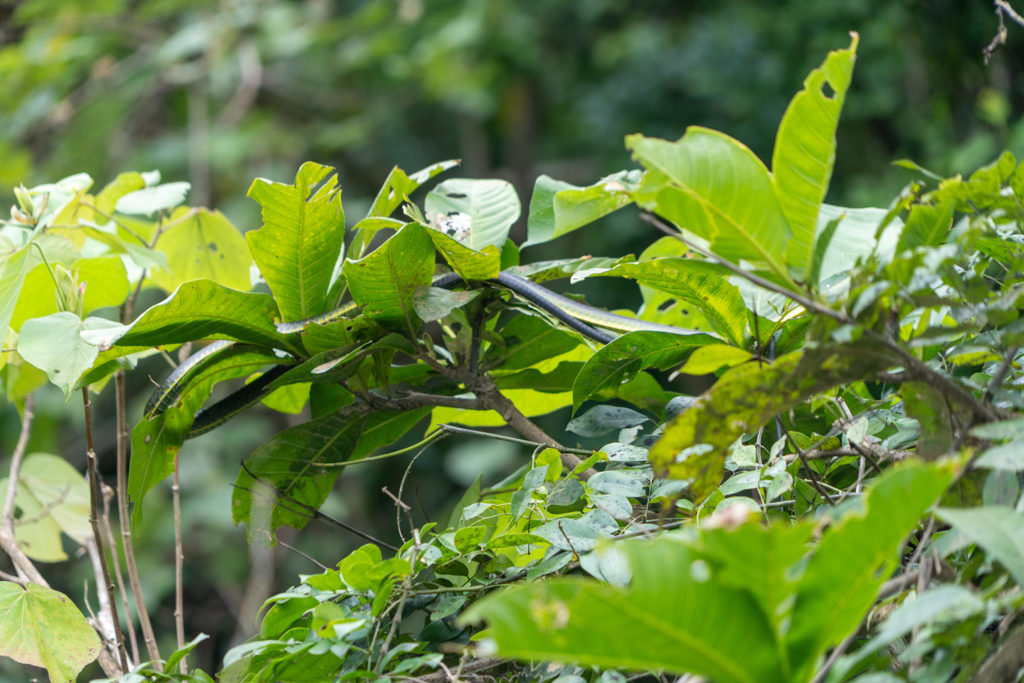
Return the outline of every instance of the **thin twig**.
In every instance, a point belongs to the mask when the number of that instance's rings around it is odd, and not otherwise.
[[[254,480],[273,493],[275,497],[270,502],[277,506],[284,507],[280,501],[284,500],[300,509],[312,518],[320,519],[345,530],[381,547],[397,552],[398,548],[342,521],[325,514],[316,508],[293,498],[259,477],[249,469],[247,464],[243,462],[241,468]],[[235,485],[238,489],[247,491],[253,495],[257,495],[256,491]]]
[[[159,651],[142,590],[142,586],[136,562],[132,538],[130,514],[128,508],[127,481],[127,467],[129,436],[127,424],[125,379],[123,370],[119,370],[115,375],[115,388],[117,431],[117,488],[118,522],[120,527],[122,548],[125,560],[125,565],[148,657],[158,671],[162,669]]]
[[[180,480],[179,476],[180,464],[180,459],[176,453],[174,460],[174,467],[172,485],[172,495],[173,517],[175,544],[175,605],[174,614],[177,642],[177,649],[181,649],[185,647],[183,594],[183,572],[184,556],[183,552],[180,495]],[[182,657],[180,663],[180,672],[184,675],[188,674],[186,658]]]
[[[120,564],[115,538],[110,521],[110,503],[114,496],[114,491],[108,486],[104,484],[104,506],[102,520],[103,544],[109,552],[113,567],[113,574],[118,591],[122,608],[129,626],[126,630],[128,635],[131,651],[130,662],[140,662],[138,643],[134,627],[131,622],[129,605],[127,592]]]
[[[559,445],[555,443],[545,443],[477,430],[472,429],[450,424],[438,424],[438,428],[446,432],[478,436],[496,439],[519,444],[543,448],[555,448],[565,452],[588,456],[593,454],[593,449],[572,448]]]
[[[381,645],[380,656],[374,668],[375,673],[380,673],[385,661],[387,652],[402,620],[402,611],[406,600],[412,589],[412,581],[416,573],[416,566],[421,546],[419,530],[414,528],[412,532],[414,541],[411,550],[409,561],[412,569],[403,580],[400,598],[394,612],[388,634]],[[396,499],[400,505],[401,501]]]
[[[90,500],[90,510],[89,519],[92,530],[101,575],[98,582],[103,584],[101,590],[105,592],[105,598],[100,602],[106,605],[113,625],[116,647],[121,667],[120,674],[129,671],[127,653],[116,607],[113,579],[108,567],[105,553],[101,541],[103,537],[100,526],[101,510],[103,497],[99,478],[97,458],[94,448],[91,413],[91,401],[87,387],[82,387],[82,394],[86,439],[86,446]]]

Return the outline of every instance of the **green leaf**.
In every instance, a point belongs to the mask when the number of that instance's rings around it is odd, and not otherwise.
[[[937,246],[944,243],[948,238],[952,222],[954,207],[953,199],[944,196],[937,205],[915,204],[911,209],[899,238],[897,246],[897,252],[924,246]]]
[[[83,475],[60,456],[43,453],[32,453],[25,458],[19,472],[19,483],[16,495],[16,507],[21,511],[14,532],[19,545],[29,558],[47,562],[67,560],[60,538],[61,531],[83,546],[93,534],[89,520],[89,490]],[[6,478],[0,481],[0,508],[5,503],[8,482]]]
[[[682,302],[698,309],[713,331],[736,346],[742,345],[747,323],[747,310],[739,290],[728,281],[724,269],[711,263],[684,258],[658,258],[634,263],[623,263],[607,269],[588,269],[573,276],[573,283],[584,277],[599,276],[614,276],[635,279],[640,285],[673,295]]]
[[[413,298],[417,291],[430,285],[434,269],[434,250],[426,229],[417,224],[408,224],[369,255],[357,261],[346,261],[344,271],[353,299],[364,307],[363,314],[383,325],[413,333],[419,327],[414,311]]]
[[[912,594],[892,612],[872,639],[853,654],[839,659],[830,673],[830,680],[844,680],[859,664],[881,649],[887,647],[915,630],[937,622],[962,622],[986,611],[985,602],[965,587],[957,585],[942,585],[920,593]]]
[[[261,205],[264,225],[259,229],[246,234],[251,253],[273,295],[285,321],[301,320],[320,314],[333,307],[327,297],[335,267],[342,254],[345,223],[341,200],[341,191],[333,168],[306,161],[300,168],[292,186],[263,179],[255,179],[247,195]]]
[[[93,202],[97,209],[109,216],[115,211],[117,201],[122,197],[131,192],[144,188],[147,184],[141,174],[137,172],[123,172],[118,175],[115,180],[107,184],[95,197]]]
[[[418,291],[414,298],[414,308],[419,318],[425,322],[429,322],[441,319],[475,299],[481,294],[481,290],[454,291],[433,287]]]
[[[457,166],[460,160],[448,160],[433,164],[409,175],[396,166],[392,169],[374,200],[366,217],[388,217],[407,199],[408,195],[420,187],[424,183],[443,172]]]
[[[251,260],[246,240],[237,229],[222,213],[202,208],[196,209],[181,207],[168,218],[169,228],[162,232],[156,243],[155,248],[167,255],[167,266],[151,270],[149,276],[153,284],[169,292],[188,280],[207,279],[232,289],[247,291],[250,287],[250,268]]]
[[[502,392],[527,418],[546,414],[570,405],[572,397],[569,392],[549,393],[525,389],[510,389]],[[452,423],[473,427],[480,426],[505,426],[507,421],[495,410],[479,411],[472,411],[459,408],[440,407],[433,410],[429,431],[439,424]]]
[[[730,445],[743,434],[754,432],[768,420],[821,391],[859,378],[872,376],[890,363],[881,349],[852,344],[829,349],[819,348],[796,351],[781,357],[768,367],[750,363],[730,369],[686,410],[668,424],[662,437],[650,450],[650,460],[658,476],[691,480],[691,491],[697,500],[701,500],[716,488],[723,474],[723,467]]]
[[[693,126],[676,143],[632,134],[626,138],[626,145],[636,159],[652,170],[633,194],[638,204],[672,221],[679,227],[705,239],[718,256],[736,262],[743,260],[764,265],[784,281],[790,282],[785,255],[791,232],[776,195],[771,175],[760,160],[746,147],[731,137],[710,129]]]
[[[1024,586],[1024,514],[1008,507],[986,506],[981,508],[967,509],[939,508],[935,514],[983,548],[990,557],[1000,562],[1018,584]]]
[[[828,189],[835,158],[835,134],[846,93],[851,82],[859,36],[853,32],[850,48],[830,52],[821,67],[812,71],[804,80],[803,89],[791,101],[778,128],[772,163],[774,182],[779,203],[793,234],[786,251],[786,260],[797,278],[804,278],[810,270],[820,207]]]
[[[173,182],[137,190],[123,195],[116,201],[115,210],[119,213],[138,215],[152,215],[158,212],[176,207],[182,203],[191,187],[189,182]]]
[[[790,659],[799,673],[793,680],[809,680],[825,651],[855,631],[877,598],[879,589],[899,564],[899,550],[908,534],[916,528],[921,517],[939,498],[952,480],[953,468],[950,464],[934,466],[918,462],[909,462],[884,473],[867,493],[862,511],[848,513],[828,530],[800,580],[787,642]],[[822,610],[822,605],[829,605],[829,610]]]
[[[951,448],[953,436],[952,426],[953,418],[944,394],[933,385],[923,382],[905,382],[900,389],[906,411],[909,416],[917,419],[920,424],[920,434],[914,451],[923,458],[930,459],[945,453]]]
[[[429,236],[438,252],[442,255],[455,272],[465,281],[485,280],[497,277],[501,269],[499,248],[493,245],[486,245],[479,251],[470,248],[453,238],[436,229],[426,227],[425,232]]]
[[[121,325],[105,319],[91,317],[83,320],[72,313],[60,312],[45,317],[28,320],[22,325],[17,346],[19,354],[28,362],[47,373],[50,381],[61,389],[67,399],[81,376],[91,368],[99,352],[98,347],[82,338],[82,332],[92,331],[104,334],[115,328],[120,329]]]
[[[67,596],[49,588],[30,583],[23,588],[16,583],[0,582],[0,654],[21,663],[46,668],[52,682],[73,683],[82,669],[99,655],[101,645],[98,635],[75,605]]]
[[[479,251],[489,244],[500,248],[507,240],[510,229],[520,216],[520,203],[513,186],[508,181],[492,179],[451,179],[441,183],[427,195],[424,207],[430,224],[469,247]]]
[[[681,374],[696,375],[702,375],[716,372],[724,367],[732,367],[746,362],[752,359],[754,355],[743,349],[721,344],[709,344],[696,349],[693,353],[679,370]]]
[[[30,250],[26,247],[0,257],[0,330],[5,334],[10,323],[21,293],[23,281],[32,264],[28,254]]]
[[[178,399],[166,411],[152,419],[142,419],[132,431],[132,458],[129,471],[128,493],[134,503],[133,520],[137,524],[142,518],[142,501],[148,491],[173,472],[175,459],[193,424],[195,414],[210,395],[215,384],[224,380],[250,375],[280,359],[268,351],[255,351],[250,347],[236,345],[219,352],[187,375],[186,383]]]
[[[246,461],[246,467],[238,474],[233,495],[232,513],[235,524],[245,522],[251,535],[259,530],[272,531],[285,524],[301,530],[311,517],[302,506],[318,508],[325,500],[342,468],[336,465],[367,456],[378,448],[393,443],[430,412],[429,407],[406,412],[377,411],[368,415],[349,415],[334,413],[281,432],[257,448]]]
[[[586,225],[631,203],[633,199],[624,191],[627,184],[634,184],[640,180],[637,171],[623,171],[603,178],[590,186],[580,187],[541,174],[536,181],[530,203],[527,230],[527,239],[523,247],[547,242]]]
[[[207,280],[198,280],[184,283],[166,299],[143,312],[132,324],[84,334],[85,339],[105,349],[111,346],[160,346],[201,339],[231,339],[289,351],[296,351],[295,341],[277,332],[275,321],[277,310],[273,300],[266,294],[238,292]]]
[[[619,337],[600,349],[588,360],[577,376],[573,389],[573,405],[575,410],[590,397],[605,391],[611,391],[634,377],[649,366],[664,370],[684,362],[694,351],[704,345],[716,343],[717,339],[703,334],[685,335],[648,331],[635,331]]]
[[[860,259],[874,253],[885,259],[894,253],[897,239],[902,223],[899,219],[894,219],[880,237],[875,237],[880,225],[887,216],[886,210],[878,208],[860,208],[854,209],[822,204],[819,211],[819,240],[822,240],[830,222],[838,220],[834,233],[827,241],[824,252],[820,257],[819,278],[815,284],[820,283],[841,272],[849,270]]]
[[[679,539],[667,536],[653,541],[630,541],[620,545],[628,559],[633,578],[628,591],[577,578],[552,580],[516,586],[476,601],[461,617],[460,622],[487,621],[490,636],[496,641],[499,655],[521,659],[567,661],[600,667],[694,673],[722,683],[788,680],[770,646],[773,636],[764,614],[748,592],[700,579],[693,566],[701,557]]]

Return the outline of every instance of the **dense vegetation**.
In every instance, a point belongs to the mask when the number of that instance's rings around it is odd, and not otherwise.
[[[52,680],[71,680],[93,659],[108,673],[168,680],[467,680],[618,681],[642,672],[653,680],[690,671],[715,681],[814,680],[1008,680],[1019,676],[1023,571],[1021,501],[1020,289],[1024,172],[1010,152],[968,176],[946,178],[906,161],[916,179],[883,209],[850,209],[824,203],[836,158],[836,135],[858,48],[857,36],[848,49],[832,52],[786,107],[767,166],[736,138],[694,125],[677,142],[631,134],[625,147],[641,167],[575,185],[543,175],[535,179],[527,208],[508,181],[456,177],[455,162],[434,163],[415,173],[392,169],[373,201],[343,205],[337,173],[326,165],[304,162],[289,183],[255,180],[247,195],[262,212],[262,227],[242,235],[222,213],[184,204],[190,186],[152,173],[123,173],[98,190],[86,173],[18,190],[2,234],[0,321],[10,330],[2,357],[5,393],[23,417],[9,478],[0,483],[0,545],[12,562],[0,581],[0,654],[47,669]],[[253,575],[264,543],[290,542],[313,520],[368,542],[347,554],[320,548],[311,559],[328,564],[266,602],[257,635],[202,672],[184,664],[205,636],[186,628],[185,613],[203,608],[188,596],[187,472],[232,450],[189,440],[236,409],[243,377],[286,427],[240,458],[230,508],[253,542]],[[501,272],[541,282],[610,280],[640,290],[638,318],[687,330],[689,335],[641,328],[601,344],[492,282]],[[502,476],[477,477],[453,509],[421,508],[415,485],[420,458],[442,439],[517,461]],[[85,477],[56,453],[33,452],[35,397],[47,381],[83,407],[90,469]],[[401,463],[397,487],[386,489],[398,542],[331,515],[331,492],[377,461]],[[591,231],[610,214],[649,237],[642,253],[539,261],[521,257],[520,249]],[[171,370],[143,359],[162,356],[176,366],[200,347],[210,351],[136,419],[141,373],[163,379]],[[89,591],[50,589],[51,572],[73,546],[92,559]],[[154,574],[132,548],[156,527],[174,533],[171,573]],[[151,624],[143,592],[175,586],[175,622]],[[93,420],[107,420],[117,466],[97,464]],[[154,515],[156,485],[171,479],[172,507]],[[346,314],[320,324],[281,326],[329,312],[350,300]],[[447,271],[466,283],[451,290],[431,286]],[[523,245],[508,238],[520,217],[527,223]],[[103,469],[117,484],[103,489]]]

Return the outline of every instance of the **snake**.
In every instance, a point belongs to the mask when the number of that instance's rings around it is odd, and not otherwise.
[[[487,285],[507,290],[526,303],[549,314],[574,331],[599,344],[608,344],[622,334],[635,331],[665,332],[678,335],[709,334],[702,331],[666,325],[612,313],[558,294],[524,277],[502,270],[497,276],[483,281]],[[219,401],[197,412],[186,440],[210,431],[246,409],[265,395],[273,382],[295,365],[285,362],[274,366],[251,382]],[[174,369],[149,398],[144,410],[144,419],[155,419],[177,403],[189,380],[204,363],[235,345],[232,340],[216,340],[194,353]],[[277,323],[277,331],[283,334],[300,334],[311,326],[328,324],[346,318],[358,310],[358,303],[349,302],[317,316],[296,321]],[[444,274],[434,279],[430,286],[449,290],[465,282],[456,272]]]

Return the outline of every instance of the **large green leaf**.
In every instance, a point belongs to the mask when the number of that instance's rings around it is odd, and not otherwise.
[[[586,363],[580,371],[573,387],[573,406],[575,411],[591,396],[610,391],[633,378],[641,371],[651,367],[664,370],[684,362],[694,351],[704,345],[717,343],[715,338],[705,334],[679,335],[665,332],[635,331],[615,339],[597,351]]]
[[[438,252],[442,255],[451,268],[464,280],[485,280],[497,277],[501,269],[500,253],[499,248],[493,245],[486,245],[479,251],[466,246],[461,242],[436,229],[427,228],[426,233],[430,238]]]
[[[99,352],[98,346],[82,338],[87,333],[107,334],[112,330],[120,330],[123,326],[102,318],[91,317],[83,320],[73,313],[60,312],[41,318],[29,319],[22,325],[17,346],[19,354],[32,365],[46,372],[51,382],[60,388],[67,399],[82,375],[91,368]]]
[[[936,246],[945,242],[948,237],[952,223],[954,204],[953,199],[947,196],[941,198],[937,205],[915,204],[911,209],[897,245],[897,252],[922,246]]]
[[[835,133],[847,90],[851,81],[858,42],[858,35],[853,32],[850,48],[830,52],[822,66],[812,71],[805,79],[803,89],[791,101],[778,128],[772,163],[772,171],[779,203],[793,233],[787,247],[786,260],[797,279],[809,272],[818,222],[818,211],[828,189],[835,158]]]
[[[910,462],[885,473],[868,491],[861,511],[847,514],[825,534],[820,546],[812,556],[799,583],[786,645],[797,673],[794,680],[809,680],[825,651],[856,630],[878,595],[878,591],[899,563],[899,550],[905,539],[916,527],[921,517],[938,499],[952,480],[953,468],[950,464],[933,466],[917,462]]]
[[[324,502],[342,468],[337,466],[349,460],[362,458],[380,447],[393,443],[430,412],[428,407],[407,412],[379,411],[368,414],[347,415],[343,413],[334,413],[281,432],[257,448],[247,460],[236,481],[232,505],[233,520],[247,524],[250,534],[256,531],[273,531],[284,524],[300,530],[312,517],[302,506],[317,508]]]
[[[694,404],[668,424],[662,437],[650,450],[650,460],[659,476],[691,480],[690,489],[696,499],[702,499],[716,488],[722,476],[724,462],[731,444],[743,434],[754,432],[768,420],[821,391],[853,380],[873,376],[890,363],[880,348],[851,344],[828,349],[818,348],[796,351],[781,357],[768,367],[750,363],[733,368],[725,373],[714,386],[698,398]]]
[[[632,195],[638,204],[674,222],[677,226],[706,240],[717,255],[731,261],[746,260],[766,267],[783,280],[789,282],[785,254],[791,231],[777,199],[772,178],[762,162],[744,145],[723,133],[696,126],[687,129],[686,134],[675,142],[635,135],[628,136],[625,143],[636,159],[652,170]]]
[[[409,175],[396,166],[390,172],[370,207],[365,218],[354,226],[355,235],[350,248],[350,255],[354,258],[360,258],[364,253],[375,233],[381,229],[399,229],[404,223],[388,218],[407,199],[409,195],[424,183],[437,175],[458,165],[460,160],[449,160],[433,164]]]
[[[474,603],[461,618],[466,622],[485,620],[501,655],[522,659],[568,661],[603,667],[695,673],[721,683],[749,683],[788,680],[776,656],[771,625],[754,597],[746,590],[722,584],[701,560],[701,555],[680,539],[667,536],[651,541],[631,541],[620,546],[628,558],[632,577],[630,589],[621,589],[582,579],[560,579],[522,585],[500,592]]]
[[[193,424],[195,414],[207,399],[216,383],[225,380],[250,375],[278,359],[268,351],[253,351],[250,347],[232,346],[217,354],[187,375],[186,383],[178,399],[162,413],[152,419],[142,419],[132,431],[132,458],[129,472],[128,493],[134,502],[133,521],[137,523],[142,519],[142,501],[147,492],[173,472],[175,459]]]
[[[739,290],[729,282],[723,269],[710,263],[683,258],[660,258],[633,263],[623,263],[607,269],[589,269],[574,276],[573,282],[583,276],[614,276],[634,279],[641,285],[676,296],[681,302],[698,309],[713,331],[734,345],[742,345],[747,323],[747,310]]]
[[[277,309],[272,298],[265,294],[241,292],[224,287],[208,280],[197,280],[184,283],[165,300],[149,308],[132,323],[101,332],[87,332],[82,335],[88,341],[104,348],[114,345],[123,346],[160,346],[201,339],[231,339],[284,350],[296,351],[295,340],[277,332],[275,324]]]
[[[46,668],[52,683],[73,683],[82,669],[99,656],[101,644],[98,635],[72,601],[67,596],[52,589],[31,583],[24,586],[5,581],[0,583],[0,655],[9,657],[20,663]]]
[[[149,274],[151,282],[169,292],[184,282],[199,279],[208,279],[230,288],[245,291],[250,288],[250,267],[252,259],[245,239],[234,225],[219,211],[181,207],[174,212],[167,221],[171,226],[162,232],[156,243],[155,248],[167,255],[167,266],[154,269]]]
[[[710,528],[699,534],[667,534],[650,541],[629,541],[617,546],[627,556],[632,577],[628,590],[574,578],[519,585],[478,601],[463,614],[463,621],[485,620],[501,655],[522,659],[567,661],[606,667],[693,673],[718,681],[809,681],[825,649],[855,630],[876,598],[878,589],[897,562],[900,544],[950,483],[953,467],[914,464],[887,473],[869,490],[863,512],[852,511],[825,532],[820,546],[807,557],[807,545],[816,528],[811,524],[744,524],[736,528]]]
[[[408,224],[369,255],[357,261],[350,260],[345,263],[344,271],[353,299],[362,306],[364,315],[384,325],[407,331],[418,327],[413,304],[413,298],[417,291],[430,285],[434,269],[434,249],[430,238],[426,233],[427,229],[417,224]]]
[[[530,203],[527,230],[527,238],[524,247],[549,241],[586,225],[629,204],[633,201],[625,191],[626,187],[639,181],[639,174],[635,171],[623,171],[603,178],[590,186],[580,187],[542,175],[536,181]]]
[[[300,167],[293,186],[257,178],[247,194],[261,205],[264,225],[260,229],[248,232],[246,236],[254,259],[275,298],[284,320],[293,321],[312,317],[329,309],[328,294],[335,268],[342,253],[345,224],[340,193],[334,169],[308,161]]]
[[[489,245],[500,247],[505,243],[512,225],[519,219],[521,207],[514,188],[508,181],[493,179],[451,179],[441,183],[427,195],[424,206],[428,221],[439,230],[478,251]]]
[[[949,523],[957,530],[982,547],[990,557],[1000,562],[1007,571],[1019,585],[1024,586],[1024,513],[1008,507],[986,506],[981,508],[966,509],[940,508],[936,513],[940,518]]]
[[[32,453],[25,458],[20,469],[15,505],[19,511],[15,534],[20,548],[32,559],[49,562],[68,560],[62,544],[61,533],[65,533],[83,546],[93,534],[89,520],[89,490],[83,475],[61,457],[45,453]],[[8,478],[0,479],[0,509],[6,501]]]

